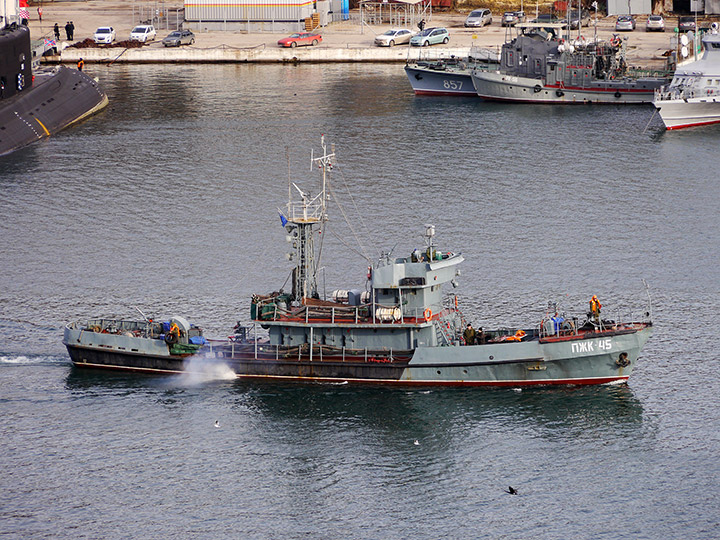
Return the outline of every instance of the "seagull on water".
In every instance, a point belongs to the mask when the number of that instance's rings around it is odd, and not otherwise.
[[[508,493],[513,495],[517,495],[518,493],[518,491],[514,488],[511,486],[510,485],[508,490],[505,490],[507,494]]]
[[[220,427],[220,423],[219,420],[216,420],[214,424],[214,427],[218,428]]]
[[[418,440],[416,440],[418,439],[414,440],[414,445],[418,445],[420,444]]]

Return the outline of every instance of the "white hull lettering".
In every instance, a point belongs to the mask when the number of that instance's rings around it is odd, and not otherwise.
[[[458,90],[458,91],[462,89],[463,83],[462,81],[447,80],[443,80],[443,86],[447,89]]]
[[[602,339],[604,340],[571,343],[571,349],[572,353],[582,353],[595,352],[595,346],[596,344],[598,349],[606,352],[612,350],[612,343],[611,339]]]

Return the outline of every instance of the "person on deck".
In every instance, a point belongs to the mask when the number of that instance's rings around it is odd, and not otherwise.
[[[463,336],[466,345],[473,345],[475,342],[476,333],[471,324],[469,322],[463,334]]]
[[[85,65],[83,58],[80,58],[77,64],[77,67],[78,71],[83,71],[84,63]]]

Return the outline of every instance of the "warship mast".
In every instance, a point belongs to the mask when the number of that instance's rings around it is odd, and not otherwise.
[[[286,229],[289,234],[287,238],[296,252],[287,254],[290,260],[294,259],[296,263],[293,273],[292,295],[294,299],[301,302],[305,298],[319,298],[317,283],[317,274],[319,267],[319,257],[315,252],[314,241],[315,225],[321,225],[327,221],[326,209],[328,172],[333,166],[335,154],[333,145],[332,152],[328,153],[323,134],[320,141],[324,153],[318,157],[311,156],[311,169],[316,166],[322,171],[322,189],[314,198],[302,191],[295,183],[291,183],[300,196],[301,201],[293,201],[290,194],[287,206],[286,215],[283,222]]]

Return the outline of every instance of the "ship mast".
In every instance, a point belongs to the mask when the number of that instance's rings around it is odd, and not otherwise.
[[[323,134],[321,141],[323,155],[315,158],[311,153],[311,169],[317,166],[322,172],[322,189],[314,198],[302,191],[295,183],[291,183],[300,196],[301,201],[293,201],[290,192],[287,206],[285,227],[289,234],[288,239],[295,249],[295,253],[289,254],[291,260],[296,260],[296,265],[293,271],[293,285],[292,292],[295,300],[301,301],[305,298],[319,298],[317,283],[317,274],[319,267],[319,256],[315,254],[314,240],[315,226],[324,224],[327,220],[326,208],[328,172],[332,168],[335,155],[334,150],[328,154]]]

